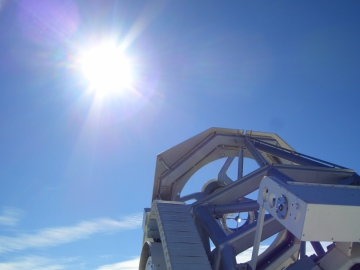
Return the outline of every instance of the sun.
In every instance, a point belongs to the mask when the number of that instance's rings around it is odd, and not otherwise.
[[[104,43],[85,50],[81,52],[78,60],[82,74],[89,84],[89,89],[98,94],[107,94],[122,93],[125,89],[129,89],[131,87],[132,77],[132,68],[129,60],[124,53],[122,49],[114,44]]]

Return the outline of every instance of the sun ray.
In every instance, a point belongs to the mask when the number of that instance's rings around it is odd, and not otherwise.
[[[121,48],[124,49],[128,48],[141,34],[151,23],[163,10],[167,4],[166,1],[159,1],[154,5],[153,3],[145,5],[138,17],[128,32],[126,36],[125,36],[121,45]]]
[[[109,42],[107,43],[103,43],[85,50],[81,53],[78,60],[80,68],[84,77],[89,82],[89,89],[97,94],[105,95],[110,94],[120,94],[126,89],[130,88],[132,81],[132,69],[130,61],[121,48]]]

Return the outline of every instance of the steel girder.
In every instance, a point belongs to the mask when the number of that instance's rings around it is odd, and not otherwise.
[[[276,134],[219,128],[211,128],[158,155],[156,165],[152,201],[157,200],[180,202],[195,199],[195,202],[189,205],[189,210],[192,215],[210,262],[213,269],[232,269],[250,267],[246,264],[236,264],[235,256],[253,246],[257,227],[257,211],[256,202],[245,198],[251,193],[258,190],[261,180],[266,176],[274,177],[285,183],[290,181],[326,184],[356,184],[360,177],[352,170],[344,167],[302,154],[297,152]],[[261,240],[277,234],[271,245],[258,257],[256,269],[279,269],[290,265],[298,260],[300,251],[300,241],[295,237],[270,215],[265,215],[262,227]],[[224,165],[220,171],[217,180],[206,184],[202,190],[194,194],[182,194],[182,190],[193,174],[206,165],[220,158],[226,158]],[[235,212],[250,212],[255,213],[255,219],[230,232],[226,230],[220,220],[223,215]],[[247,175],[243,176],[243,158],[251,158],[259,165],[258,169]],[[226,172],[235,157],[238,157],[238,179],[231,179],[227,176]],[[210,240],[215,246],[210,246]],[[205,183],[209,179],[203,179]]]

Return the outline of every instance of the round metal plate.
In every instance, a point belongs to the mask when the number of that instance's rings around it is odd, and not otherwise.
[[[278,218],[282,219],[286,219],[285,218],[287,214],[288,208],[288,204],[287,200],[285,196],[280,196],[277,201],[276,207],[276,211]]]

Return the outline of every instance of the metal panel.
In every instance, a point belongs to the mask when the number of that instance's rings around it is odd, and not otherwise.
[[[150,243],[150,254],[152,261],[151,269],[160,270],[166,270],[166,265],[161,243],[153,242],[154,243]]]
[[[294,149],[288,144],[279,136],[275,133],[259,132],[250,130],[246,130],[246,136],[253,138],[261,139],[261,140],[265,141],[274,145],[278,145],[283,148],[285,148],[289,150],[294,151]]]
[[[209,257],[213,264],[213,269],[236,269],[235,256],[253,245],[256,236],[255,249],[260,241],[279,232],[272,244],[257,258],[253,258],[253,264],[259,269],[281,269],[290,265],[298,259],[300,243],[291,233],[302,240],[321,241],[346,240],[350,242],[360,240],[357,230],[360,203],[354,203],[359,197],[358,188],[350,189],[340,184],[357,184],[360,178],[352,170],[296,152],[276,134],[247,131],[245,136],[242,130],[211,128],[158,155],[156,165],[152,200],[154,203],[150,212],[144,211],[144,241],[161,241],[161,246],[168,269],[210,269]],[[270,213],[254,222],[243,226],[235,231],[225,232],[219,219],[229,211],[242,210],[240,199],[244,202],[244,197],[259,188],[259,201],[262,210]],[[215,181],[216,187],[205,178],[202,191],[190,195],[181,193],[184,187],[193,174],[207,164],[221,158],[228,158]],[[357,262],[360,249],[354,252],[356,256],[346,255],[346,250],[336,248],[322,256],[323,252],[319,248],[317,254],[323,268],[327,270],[347,268]],[[255,159],[262,167],[243,177],[243,157]],[[239,157],[238,168],[238,177],[233,181],[227,176],[226,172],[235,157]],[[149,252],[149,244],[145,242],[141,259],[142,266]],[[196,202],[189,206],[175,201],[184,201],[195,198]],[[210,239],[217,246],[210,252]],[[266,187],[267,193],[262,185],[266,179],[270,179]],[[304,262],[300,262],[296,267],[307,267]],[[271,192],[277,196],[275,202],[270,196]],[[337,184],[337,187],[318,184]],[[251,205],[251,210],[257,209],[257,205]],[[339,259],[337,264],[333,263],[335,257]],[[272,201],[274,206],[266,208]],[[302,183],[317,183],[312,185]],[[271,180],[275,185],[270,185]]]
[[[260,185],[258,199],[258,203],[261,205],[285,227],[295,235],[299,239],[303,241],[339,241],[348,242],[360,240],[360,234],[358,220],[360,213],[360,187],[350,186],[313,184],[303,183],[285,183],[275,178],[265,176]],[[327,228],[320,231],[319,228]],[[346,225],[343,224],[346,219]]]
[[[313,260],[306,256],[305,255],[302,259],[293,265],[288,267],[287,269],[290,270],[296,270],[313,269],[320,269]]]
[[[160,235],[167,268],[168,270],[173,269],[183,269],[192,270],[199,269],[210,270],[211,267],[206,254],[198,232],[186,205],[179,202],[172,202],[154,201],[151,211],[155,213]]]
[[[251,132],[244,137],[242,130],[215,128],[211,128],[158,155],[156,165],[152,200],[160,197],[164,200],[174,200],[180,192],[190,177],[198,170],[205,165],[217,159],[224,157],[235,157],[239,155],[240,148],[245,147],[245,140],[249,136],[275,144],[290,150],[294,150],[289,146],[276,134],[259,132]],[[288,163],[284,160],[278,160],[277,162],[275,157],[270,155],[260,153],[251,143],[247,143],[249,148],[244,151],[244,157],[254,158],[262,164],[273,163]]]
[[[334,184],[346,179],[353,175],[354,171],[350,169],[327,168],[323,167],[298,166],[287,165],[281,164],[273,164],[273,167],[285,174],[291,178],[295,181],[300,182],[306,182],[319,183]]]
[[[185,161],[192,157],[194,153],[198,153],[202,148],[205,145],[214,138],[218,134],[225,134],[229,136],[243,136],[243,130],[228,129],[220,128],[211,128],[177,145],[158,155],[157,159],[155,172],[153,192],[152,201],[155,200],[160,190],[160,186],[162,185],[162,178],[166,173],[170,173],[173,169],[181,164]],[[239,145],[239,142],[231,141],[231,138],[229,138],[228,143],[234,145]],[[210,149],[213,150],[214,146]],[[170,183],[166,184],[169,185]]]
[[[353,242],[355,243],[333,243],[330,249],[318,262],[322,269],[331,270],[350,270],[348,269],[354,270],[359,269],[358,266],[353,268],[353,266],[360,263],[360,243]]]

